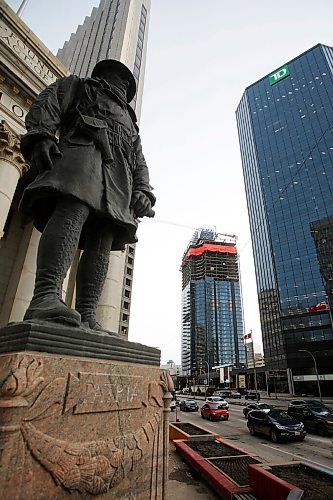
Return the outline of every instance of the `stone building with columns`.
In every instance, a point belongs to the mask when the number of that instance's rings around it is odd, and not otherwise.
[[[32,295],[36,266],[36,255],[40,234],[33,228],[32,221],[24,220],[18,211],[18,206],[23,190],[31,175],[29,167],[20,153],[20,135],[25,132],[24,118],[33,100],[45,87],[60,77],[66,76],[68,71],[15,14],[5,3],[1,1],[0,9],[0,172],[0,327],[11,321],[21,321]],[[64,285],[66,293],[68,282],[68,276]]]
[[[0,191],[0,327],[10,322],[21,321],[32,297],[36,265],[36,256],[40,235],[29,220],[24,220],[17,208],[24,188],[33,179],[33,173],[20,153],[20,135],[25,132],[24,118],[33,100],[44,88],[58,78],[68,75],[69,71],[28,28],[25,24],[4,2],[0,2]],[[112,252],[110,258],[110,268],[97,312],[97,319],[106,329],[117,332],[127,338],[134,254],[133,246],[125,252]],[[63,298],[68,305],[72,305],[75,297],[75,274],[80,255],[78,254],[64,282],[63,289]]]

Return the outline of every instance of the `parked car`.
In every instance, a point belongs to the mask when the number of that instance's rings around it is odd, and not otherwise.
[[[251,403],[247,405],[243,410],[244,417],[247,418],[248,415],[250,411],[255,410],[261,410],[266,412],[267,414],[271,409],[272,411],[273,407],[264,403]]]
[[[327,436],[333,434],[333,411],[319,401],[315,400],[292,400],[288,407],[288,414],[303,422],[307,431],[314,431],[323,436]]]
[[[241,394],[237,391],[233,391],[231,392],[229,397],[233,399],[241,399]]]
[[[308,406],[325,406],[322,402],[318,400],[308,399],[307,400],[301,399],[295,399],[289,402],[288,408]]]
[[[258,401],[260,400],[260,396],[259,392],[252,392],[252,391],[245,394],[245,399],[248,400],[258,400]]]
[[[177,405],[176,406],[176,402],[175,400],[171,400],[170,406],[170,410],[173,411],[174,411]]]
[[[170,410],[173,411],[174,411],[175,407],[180,405],[180,400],[175,397],[171,400],[170,406]]]
[[[210,420],[228,420],[229,418],[229,414],[228,409],[224,406],[218,403],[210,402],[208,402],[203,405],[201,409],[201,416],[202,418],[206,418]]]
[[[217,403],[223,406],[228,409],[229,407],[229,403],[223,398],[219,396],[210,396],[212,397],[207,397],[205,401],[207,403]]]
[[[228,389],[219,389],[221,390],[214,391],[213,396],[219,396],[223,398],[228,397],[230,397],[230,395],[232,391]]]
[[[199,407],[196,401],[194,400],[184,400],[180,402],[180,410],[183,411],[198,411],[199,409]]]
[[[304,424],[292,417],[287,412],[280,410],[272,410],[267,413],[263,410],[253,410],[249,412],[247,425],[251,435],[255,435],[257,433],[263,434],[270,437],[273,442],[277,442],[285,440],[294,440],[303,441],[306,435],[306,432]]]

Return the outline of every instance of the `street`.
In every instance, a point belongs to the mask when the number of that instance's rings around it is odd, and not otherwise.
[[[258,455],[259,459],[265,462],[280,464],[284,464],[288,462],[304,460],[316,465],[326,467],[333,471],[333,447],[332,438],[324,437],[308,433],[304,441],[300,442],[274,443],[264,436],[251,436],[247,428],[247,422],[243,415],[243,406],[230,403],[229,411],[229,421],[212,422],[201,417],[200,408],[198,412],[183,412],[177,409],[177,416],[180,421],[192,423],[218,433],[223,438],[228,440],[238,446]],[[176,411],[171,413],[170,422],[176,422]],[[203,401],[198,401],[199,407],[203,405]]]

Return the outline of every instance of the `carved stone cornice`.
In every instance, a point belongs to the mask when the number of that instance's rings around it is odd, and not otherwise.
[[[4,160],[12,164],[19,172],[21,177],[29,168],[29,164],[25,160],[20,150],[20,138],[18,134],[14,132],[5,120],[0,120],[0,160]]]

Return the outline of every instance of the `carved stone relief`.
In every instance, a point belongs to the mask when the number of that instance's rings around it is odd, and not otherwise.
[[[0,430],[0,478],[3,467],[16,468],[15,461],[19,461],[19,472],[16,476],[17,484],[22,480],[25,450],[29,450],[32,456],[52,477],[55,483],[69,492],[73,491],[94,495],[106,493],[119,484],[132,472],[138,471],[141,461],[151,461],[149,468],[151,491],[158,491],[158,469],[163,470],[165,476],[165,465],[161,464],[160,447],[168,443],[168,427],[165,423],[162,408],[168,412],[173,387],[171,378],[168,372],[162,372],[160,381],[152,381],[146,385],[142,375],[111,373],[91,373],[83,371],[76,374],[69,372],[65,377],[56,377],[48,383],[42,360],[37,357],[24,356],[10,358],[0,384],[0,408],[4,409],[17,408],[19,412],[15,425],[1,425]],[[112,412],[141,411],[142,408],[150,418],[131,432],[120,433],[115,430],[108,439],[85,441],[77,441],[73,439],[62,439],[41,431],[39,422],[51,422],[55,419],[70,418],[86,418],[85,414]]]
[[[11,368],[5,377],[1,380],[0,393],[0,408],[11,407],[28,406],[28,401],[24,398],[34,392],[34,390],[45,380],[41,375],[43,368],[43,363],[34,359],[23,357],[16,367]]]
[[[6,26],[5,22],[1,20],[0,23],[0,45],[2,44],[7,47],[20,59],[42,80],[45,85],[48,85],[52,83],[56,80],[56,76],[52,72],[33,50],[11,30],[9,26]]]

